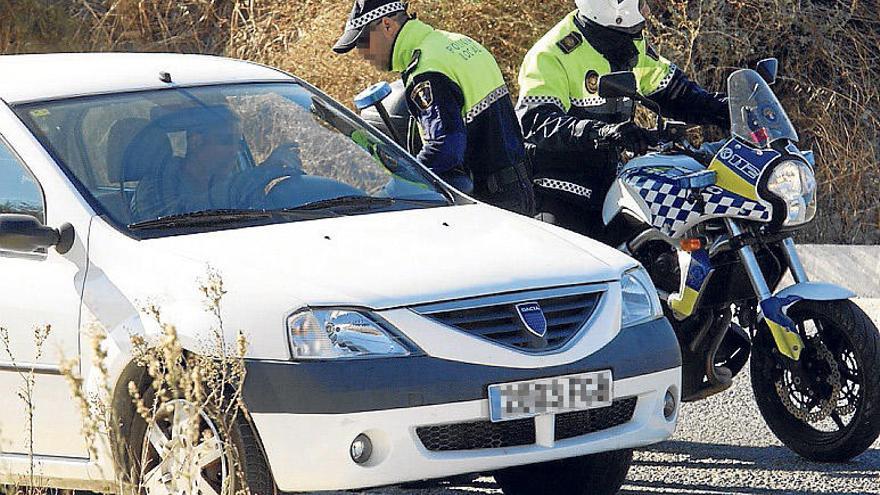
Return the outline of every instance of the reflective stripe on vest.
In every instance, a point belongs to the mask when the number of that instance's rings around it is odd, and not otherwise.
[[[581,33],[575,22],[576,10],[568,15],[541,38],[526,55],[519,74],[520,104],[553,103],[567,112],[573,107],[586,108],[595,113],[611,113],[611,106],[617,107],[617,102],[610,102],[587,88],[587,73],[594,72],[600,76],[611,72],[610,63],[585,40],[568,53],[563,52],[558,43],[573,32]],[[650,95],[666,87],[673,76],[676,66],[662,57],[653,58],[647,54],[647,43],[643,38],[635,41],[639,54],[637,64],[632,70],[635,74],[639,92],[644,95]]]

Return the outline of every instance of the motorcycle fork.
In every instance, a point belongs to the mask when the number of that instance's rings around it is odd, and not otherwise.
[[[794,242],[792,238],[786,238],[782,243],[787,261],[793,278],[796,283],[804,283],[810,281],[804,268],[796,251]]]
[[[769,327],[779,352],[783,355],[795,361],[799,360],[804,344],[793,322],[784,314],[786,302],[774,296],[761,269],[754,251],[750,245],[744,245],[738,249],[739,257],[744,267],[754,291],[758,297],[758,305],[761,310],[761,315]],[[794,249],[794,242],[789,238],[783,242],[785,254],[794,277],[798,283],[802,277],[806,282],[806,274],[798,256]],[[744,232],[735,220],[728,218],[724,221],[733,239],[741,236]]]

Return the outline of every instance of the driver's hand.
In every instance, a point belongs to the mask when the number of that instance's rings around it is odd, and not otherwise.
[[[605,142],[611,145],[639,155],[646,153],[650,147],[657,144],[657,138],[655,134],[647,130],[640,127],[633,122],[628,121],[620,123],[604,125],[598,132],[600,140]]]
[[[292,168],[301,172],[302,169],[302,162],[300,156],[300,149],[298,144],[293,142],[288,142],[281,144],[275,148],[266,160],[261,163],[260,167],[269,166],[282,166]]]
[[[280,181],[287,180],[294,176],[302,175],[294,169],[288,168],[280,164],[266,164],[237,172],[212,186],[210,195],[216,204],[222,204],[229,208],[257,209],[265,207],[265,198],[274,186]]]

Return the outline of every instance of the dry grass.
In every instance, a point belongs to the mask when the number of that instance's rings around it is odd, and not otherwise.
[[[777,90],[800,132],[804,147],[811,147],[818,152],[821,212],[818,220],[800,237],[811,241],[880,244],[880,56],[880,12],[876,0],[655,0],[650,29],[657,48],[711,89],[723,89],[724,78],[734,68],[749,66],[766,55],[780,58],[783,76]],[[281,67],[308,79],[344,102],[370,83],[394,76],[377,72],[353,55],[341,57],[329,52],[350,8],[350,2],[337,0],[39,0],[0,0],[0,52],[47,51],[63,49],[169,51],[223,54]],[[411,0],[411,8],[421,18],[443,28],[469,34],[492,50],[513,88],[519,64],[533,42],[574,5],[572,0],[529,1],[525,0]]]
[[[82,431],[92,459],[101,459],[113,468],[117,486],[116,493],[127,495],[144,493],[147,471],[155,462],[146,433],[142,433],[141,444],[133,441],[134,424],[139,420],[147,428],[165,429],[164,422],[177,413],[182,404],[189,414],[184,432],[187,445],[214,443],[221,446],[229,460],[230,477],[218,492],[224,495],[249,495],[250,491],[243,474],[240,453],[231,441],[233,429],[240,416],[248,414],[242,398],[243,388],[246,373],[244,359],[248,342],[240,331],[235,342],[228,342],[221,309],[225,291],[222,279],[216,271],[210,270],[198,289],[203,295],[205,309],[215,322],[207,331],[199,349],[194,352],[185,350],[178,337],[176,327],[164,321],[159,307],[149,303],[142,309],[143,317],[153,321],[160,330],[160,335],[148,336],[137,334],[131,336],[131,347],[136,363],[144,372],[139,380],[132,380],[127,383],[127,396],[120,399],[113,396],[115,383],[110,382],[107,367],[106,334],[100,326],[93,325],[90,338],[92,358],[89,368],[95,376],[90,378],[97,385],[90,388],[77,371],[79,367],[74,360],[66,361],[61,368],[81,412],[83,423]],[[191,484],[195,483],[185,469],[178,476]],[[210,429],[201,417],[210,418],[216,430]]]

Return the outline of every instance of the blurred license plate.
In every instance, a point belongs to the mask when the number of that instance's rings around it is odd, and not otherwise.
[[[612,402],[612,374],[609,370],[512,383],[489,385],[489,397],[490,421],[497,422],[536,416],[544,414],[558,413],[610,406]]]

